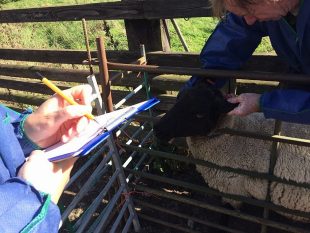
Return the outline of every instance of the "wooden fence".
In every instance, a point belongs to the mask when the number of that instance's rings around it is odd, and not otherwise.
[[[147,63],[151,65],[179,67],[199,67],[199,55],[194,53],[170,53],[169,43],[166,43],[167,37],[162,26],[163,20],[172,18],[207,17],[211,15],[208,2],[204,0],[182,1],[144,0],[146,1],[127,1],[56,7],[39,8],[12,10],[4,10],[0,12],[0,23],[48,22],[63,21],[96,20],[112,20],[121,19],[125,20],[129,51],[108,51],[107,55],[109,62],[128,63],[135,62],[140,56],[140,45],[144,43],[147,53]],[[2,48],[0,52],[0,60],[21,61],[23,63],[12,64],[0,63],[1,87],[0,97],[3,101],[16,102],[33,105],[39,105],[45,97],[40,95],[52,94],[49,90],[43,87],[35,73],[39,72],[56,81],[82,83],[86,82],[85,77],[90,73],[87,69],[87,51],[64,50],[12,49]],[[179,76],[155,75],[151,74],[152,86],[156,91],[177,91],[187,78],[180,79]],[[245,69],[252,70],[274,71],[278,69],[284,70],[282,65],[274,65],[276,57],[272,56],[254,56]],[[134,87],[140,80],[130,78],[134,75],[124,75],[112,81],[112,84],[125,87]],[[83,69],[61,68],[52,68],[52,64],[64,64],[84,65]],[[97,52],[91,51],[91,55],[96,66]],[[116,100],[121,96],[121,91],[117,90],[113,95]],[[110,71],[110,77],[114,77],[117,71]],[[36,93],[40,96],[27,94],[23,92]],[[66,87],[65,82],[61,86]],[[281,63],[276,60],[276,64]]]
[[[293,78],[296,82],[309,83],[308,77],[299,75],[293,77],[285,75],[286,67],[276,56],[268,55],[254,55],[241,71],[229,71],[204,70],[200,69],[199,54],[195,53],[174,53],[170,52],[168,37],[163,28],[164,20],[173,18],[210,17],[211,13],[207,0],[143,0],[135,1],[128,0],[124,1],[68,6],[0,11],[0,23],[48,22],[63,21],[98,20],[125,20],[129,51],[107,51],[109,74],[111,79],[113,100],[115,104],[131,90],[143,81],[138,72],[145,72],[149,74],[151,89],[156,96],[161,99],[161,103],[157,108],[161,110],[167,110],[175,100],[175,93],[187,81],[191,74],[198,74],[211,77],[220,78],[234,77],[241,81],[250,79],[268,81],[289,80]],[[37,106],[53,93],[40,82],[41,78],[35,74],[39,72],[50,79],[58,82],[60,88],[65,88],[77,83],[87,83],[86,77],[90,74],[87,51],[67,50],[25,49],[16,49],[0,48],[0,101],[19,109],[23,109],[27,105]],[[94,66],[98,84],[102,84],[102,71],[98,66],[98,51],[91,51],[91,64]],[[145,45],[147,62],[148,66],[136,65],[141,57],[140,48],[141,44]],[[240,92],[244,88],[252,88],[250,82],[245,86],[243,81],[239,83]],[[174,226],[160,222],[160,224],[187,232],[196,232],[196,231],[180,229]],[[136,102],[144,100],[145,95],[139,95],[131,101]],[[263,220],[259,219],[260,223],[270,224],[268,218]],[[193,199],[191,203],[197,206],[202,204]],[[144,203],[145,206],[149,206],[156,210],[156,205]],[[73,65],[78,65],[79,69],[73,68]],[[156,221],[149,218],[144,216],[149,221]],[[183,217],[178,212],[174,215]],[[266,86],[273,86],[268,82]],[[292,232],[298,228],[292,228]]]

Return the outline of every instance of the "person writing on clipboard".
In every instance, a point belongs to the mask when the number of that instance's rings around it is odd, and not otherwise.
[[[49,162],[44,156],[43,149],[54,144],[59,141],[68,141],[85,129],[89,122],[89,119],[83,115],[92,112],[91,101],[91,87],[88,85],[80,85],[64,91],[69,96],[76,100],[79,100],[79,105],[71,105],[57,94],[53,96],[42,104],[35,112],[28,110],[20,114],[0,104],[0,117],[1,115],[0,127],[0,232],[58,232],[60,221],[60,211],[56,205],[65,186],[68,180],[76,158],[74,158],[54,163]]]

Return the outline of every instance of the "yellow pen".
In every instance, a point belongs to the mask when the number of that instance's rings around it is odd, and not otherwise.
[[[43,77],[40,73],[37,74],[44,78],[42,78],[42,82],[56,93],[59,95],[69,103],[72,105],[79,105],[78,103],[71,98],[69,97],[60,89],[54,84],[45,77]],[[92,114],[88,113],[86,113],[85,116],[89,119],[93,120],[99,124],[96,120],[94,116]]]

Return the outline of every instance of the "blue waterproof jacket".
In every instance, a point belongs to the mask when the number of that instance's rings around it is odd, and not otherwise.
[[[269,36],[271,43],[277,54],[281,58],[290,66],[290,70],[295,73],[310,74],[310,1],[303,1],[300,7],[296,24],[296,32],[293,28],[284,18],[276,21],[257,22],[250,26],[246,24],[243,18],[230,13],[228,14],[226,19],[219,23],[205,45],[201,53],[200,57],[203,68],[208,69],[229,69],[233,70],[240,69],[250,57],[260,42],[262,37]],[[298,88],[293,89],[280,89],[262,94],[260,101],[260,106],[266,118],[271,118],[298,123],[303,123],[310,124],[310,94],[309,89],[302,90]],[[184,88],[194,85],[199,78],[194,76],[190,79]],[[217,80],[218,84],[224,81]]]
[[[31,112],[26,110],[25,114],[20,114],[0,104],[0,233],[11,233],[24,232],[49,233],[58,232],[60,220],[60,213],[58,208],[50,199],[50,195],[45,194],[37,190],[23,179],[16,177],[19,169],[25,161],[25,157],[29,155],[29,153],[37,148],[24,134],[22,128],[23,119]]]

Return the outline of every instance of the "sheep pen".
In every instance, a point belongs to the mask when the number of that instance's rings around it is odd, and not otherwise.
[[[269,169],[272,142],[268,141],[224,134],[214,134],[218,129],[223,128],[240,129],[251,132],[273,135],[275,120],[265,119],[262,113],[255,113],[245,117],[234,117],[226,115],[234,106],[226,101],[218,90],[203,83],[182,92],[176,104],[154,127],[154,133],[159,139],[167,141],[174,137],[187,136],[187,142],[193,157],[213,163],[220,166],[242,169],[254,172],[268,173]],[[261,179],[197,165],[196,168],[209,186],[221,192],[255,198],[261,200],[266,200],[269,181]],[[299,183],[310,183],[310,147],[300,146],[283,143],[279,143],[277,157],[274,169],[274,176]],[[276,182],[272,182],[270,188],[270,201],[274,204],[282,206],[288,209],[306,212],[310,212],[310,189]],[[286,136],[302,138],[309,138],[310,126],[305,125],[282,122],[281,134]],[[278,213],[296,221],[310,222],[309,218],[280,212]],[[230,199],[222,199],[236,208],[240,208],[241,202]]]

